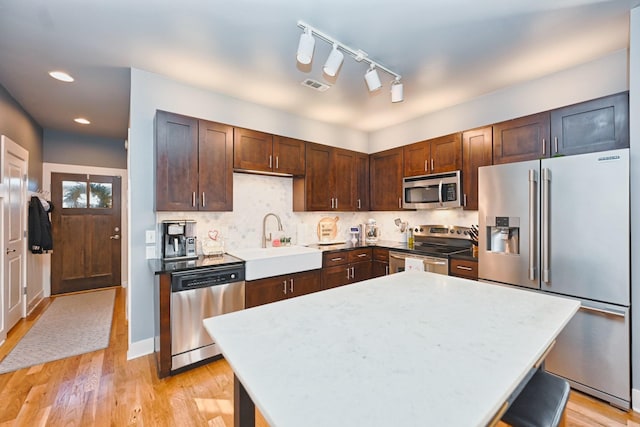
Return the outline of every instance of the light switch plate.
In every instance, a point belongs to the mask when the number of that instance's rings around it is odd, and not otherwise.
[[[146,246],[146,259],[152,259],[156,258],[156,250],[155,246]]]
[[[156,243],[156,234],[155,230],[146,230],[145,243],[148,244],[152,244]]]

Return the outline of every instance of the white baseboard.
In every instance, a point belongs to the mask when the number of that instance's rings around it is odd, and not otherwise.
[[[127,360],[135,359],[136,358],[150,354],[154,352],[154,338],[149,338],[144,340],[130,343],[129,348],[127,354]]]
[[[640,389],[632,389],[632,408],[635,412],[640,413]]]

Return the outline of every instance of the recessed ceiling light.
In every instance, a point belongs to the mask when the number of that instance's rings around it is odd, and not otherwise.
[[[91,123],[90,121],[85,118],[79,117],[74,119],[75,122],[80,124],[87,125]]]
[[[65,72],[61,71],[53,71],[49,72],[49,75],[55,79],[65,82],[72,82],[75,80],[72,76]]]

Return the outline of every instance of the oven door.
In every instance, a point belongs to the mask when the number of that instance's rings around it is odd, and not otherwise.
[[[389,268],[390,274],[405,271],[405,258],[416,258],[422,260],[424,264],[424,271],[447,275],[449,274],[448,258],[443,258],[427,256],[421,256],[400,252],[395,252],[389,251]]]

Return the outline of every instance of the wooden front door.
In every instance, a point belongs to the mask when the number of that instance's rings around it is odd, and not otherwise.
[[[51,181],[53,209],[52,216],[53,252],[52,256],[51,291],[52,295],[121,285],[121,178],[117,176],[103,176],[83,174],[72,174],[52,173]]]

